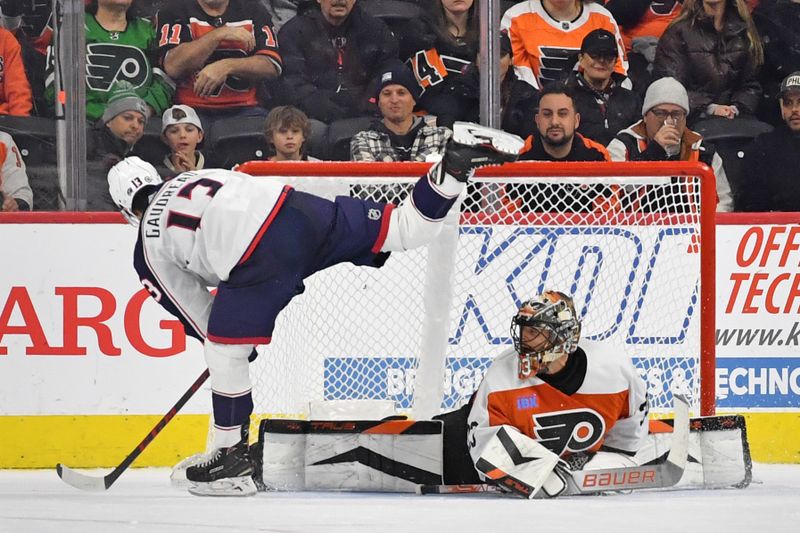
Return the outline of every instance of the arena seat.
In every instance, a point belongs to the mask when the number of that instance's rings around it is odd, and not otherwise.
[[[724,118],[710,118],[698,122],[693,125],[692,129],[703,136],[704,141],[715,148],[723,161],[723,166],[731,188],[734,201],[734,209],[737,209],[738,192],[741,188],[741,184],[750,177],[744,175],[743,160],[743,150],[757,135],[771,131],[773,127],[769,124],[750,118],[739,118],[732,120]]]

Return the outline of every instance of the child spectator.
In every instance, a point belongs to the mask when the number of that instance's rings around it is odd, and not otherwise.
[[[267,145],[272,148],[275,154],[268,157],[268,161],[316,161],[317,159],[306,155],[306,144],[311,134],[311,128],[309,120],[305,113],[292,106],[279,106],[272,109],[266,119],[264,127],[264,135]]]
[[[204,133],[200,119],[194,109],[185,105],[174,105],[166,110],[162,116],[162,140],[168,145],[170,152],[164,159],[163,164],[175,175],[186,171],[203,169],[205,162],[203,154],[195,148],[203,141]]]
[[[0,28],[0,114],[20,116],[30,116],[33,104],[32,97],[32,92],[26,75],[21,53],[21,48],[14,35],[4,28]]]

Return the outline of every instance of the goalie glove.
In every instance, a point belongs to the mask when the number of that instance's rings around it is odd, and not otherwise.
[[[476,469],[489,481],[527,498],[545,498],[557,496],[567,490],[570,468],[558,456],[534,440],[516,431],[508,431],[505,426],[500,426],[484,447],[475,463]]]

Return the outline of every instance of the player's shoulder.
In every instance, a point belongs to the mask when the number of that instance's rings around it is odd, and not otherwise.
[[[631,360],[628,355],[601,342],[586,340],[580,342],[580,346],[587,355],[587,367],[586,376],[579,392],[590,394],[602,394],[627,390],[634,372]]]

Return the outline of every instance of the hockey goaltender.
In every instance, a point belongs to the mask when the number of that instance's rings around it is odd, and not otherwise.
[[[742,416],[715,416],[689,419],[685,400],[675,393],[675,421],[649,421],[646,386],[627,357],[610,352],[599,343],[579,340],[581,326],[571,298],[558,291],[546,291],[524,303],[513,318],[510,332],[515,345],[494,360],[477,391],[466,406],[424,422],[393,418],[371,421],[313,420],[263,420],[257,445],[252,448],[255,457],[257,484],[267,490],[391,491],[429,493],[506,492],[530,499],[646,488],[656,489],[674,485],[709,488],[746,487],[751,480],[751,463]]]

